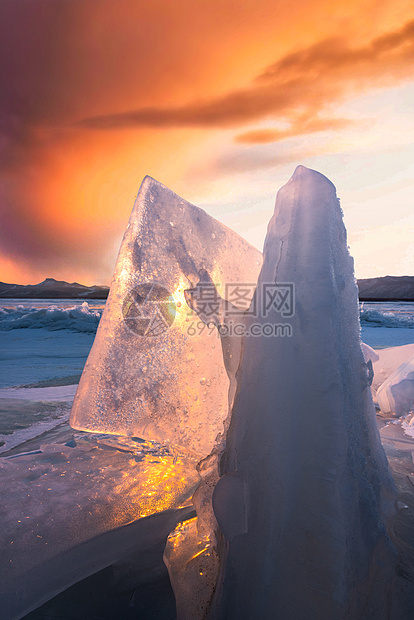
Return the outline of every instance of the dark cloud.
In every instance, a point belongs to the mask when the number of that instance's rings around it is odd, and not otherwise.
[[[282,91],[273,85],[256,86],[231,93],[223,97],[202,103],[195,103],[180,107],[168,108],[150,107],[118,114],[93,117],[82,120],[77,125],[81,127],[95,129],[116,129],[126,127],[202,127],[210,128],[215,127],[223,128],[239,126],[275,113],[287,113],[290,109],[303,104],[303,80],[296,79],[289,82]],[[322,104],[323,96],[317,88],[309,88],[306,97],[307,103],[316,106]]]
[[[0,5],[0,81],[2,85],[0,97],[0,132],[14,143],[23,143],[27,139],[31,143],[32,135],[26,130],[30,125],[43,122],[52,123],[62,119],[62,102],[60,94],[60,85],[63,79],[64,67],[62,60],[66,29],[70,18],[70,6],[67,0],[52,3],[48,0],[1,0]]]
[[[52,136],[54,129],[66,123],[68,116],[76,110],[75,100],[83,94],[71,93],[67,80],[69,37],[76,21],[75,5],[79,6],[77,0],[0,0],[0,250],[1,256],[24,265],[29,271],[33,268],[42,270],[49,275],[72,264],[81,266],[85,259],[85,236],[81,242],[65,234],[64,227],[48,220],[47,207],[40,197],[40,188],[50,182],[50,170],[56,151],[50,152],[53,140]],[[92,238],[87,240],[92,248],[86,260],[91,268],[99,269],[103,258],[95,251],[102,247],[103,238],[98,242]],[[60,207],[58,202],[55,207],[58,212]]]
[[[353,74],[357,74],[360,67],[369,66],[376,72],[382,68],[377,64],[386,61],[384,67],[386,71],[388,63],[405,65],[414,56],[414,19],[396,31],[376,38],[369,45],[353,48],[349,47],[345,40],[338,38],[329,38],[306,49],[287,55],[269,67],[257,78],[257,82],[283,81],[284,77],[291,79],[292,75],[309,75],[315,78],[324,73],[350,68]],[[404,68],[408,70],[408,65]]]
[[[269,67],[248,87],[208,101],[196,101],[180,107],[147,107],[119,114],[105,115],[87,118],[78,123],[80,127],[95,129],[116,129],[126,127],[238,127],[264,118],[277,117],[281,118],[304,114],[309,118],[321,111],[334,100],[344,96],[352,89],[362,90],[373,87],[393,84],[405,79],[412,79],[412,65],[414,58],[414,21],[410,21],[397,31],[376,38],[367,45],[351,48],[345,40],[339,38],[327,39],[310,47],[285,56]],[[319,120],[320,128],[310,129],[310,124],[299,123],[289,131],[290,135],[322,130],[323,122]],[[326,128],[334,128],[335,122],[331,119],[325,123]],[[337,120],[337,127],[345,125],[346,121]],[[264,134],[258,133],[259,141],[263,140]],[[282,137],[275,131],[276,140]]]

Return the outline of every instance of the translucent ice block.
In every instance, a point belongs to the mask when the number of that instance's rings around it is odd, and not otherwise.
[[[252,297],[262,262],[261,253],[232,231],[197,207],[190,204],[150,177],[146,177],[141,185],[120,250],[108,299],[93,346],[83,372],[71,413],[70,423],[76,429],[132,436],[169,443],[198,454],[208,454],[228,412],[228,377],[223,363],[221,345],[215,328],[206,326],[186,303],[184,291],[196,285],[202,269],[208,273],[223,298],[230,295],[232,303],[244,310]],[[214,292],[202,300],[207,312],[214,312]],[[237,289],[236,284],[243,284],[243,290]]]

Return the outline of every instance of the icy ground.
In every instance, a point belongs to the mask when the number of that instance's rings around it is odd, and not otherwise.
[[[179,520],[194,515],[189,499],[199,479],[194,460],[172,453],[159,445],[147,443],[139,439],[95,435],[72,431],[65,421],[51,430],[6,452],[0,460],[2,498],[0,544],[3,551],[0,558],[2,616],[8,620],[20,617],[76,582],[120,560],[134,549],[144,563],[140,570],[145,571],[145,564],[155,549],[164,543],[167,535]],[[159,570],[159,559],[149,561],[148,570]],[[118,529],[131,523],[130,529]]]

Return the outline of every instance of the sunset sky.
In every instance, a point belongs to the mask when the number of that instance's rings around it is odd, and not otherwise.
[[[357,276],[414,275],[414,12],[413,0],[221,0],[0,0],[0,281],[33,284],[49,277],[88,284],[109,284],[120,242],[142,179],[148,174],[229,226],[261,250],[277,192],[301,163],[330,177],[340,196]]]

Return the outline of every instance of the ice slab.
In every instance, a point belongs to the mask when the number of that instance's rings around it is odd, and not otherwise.
[[[378,355],[379,359],[373,362],[374,378],[372,386],[375,391],[397,370],[399,366],[407,361],[414,356],[414,343],[400,346],[390,347],[375,351]]]
[[[376,395],[377,402],[383,414],[392,413],[398,416],[400,416],[413,410],[414,404],[414,356],[400,365],[377,390]]]
[[[75,429],[124,435],[133,435],[171,444],[199,454],[208,454],[228,412],[228,377],[223,364],[220,341],[214,328],[208,329],[191,310],[185,300],[184,291],[198,284],[200,270],[206,270],[224,298],[232,286],[243,283],[246,296],[240,296],[240,307],[244,309],[252,297],[262,262],[262,254],[236,234],[200,209],[190,204],[150,177],[146,177],[141,185],[120,250],[107,303],[74,400],[70,422]],[[207,308],[214,309],[215,299],[206,297],[203,301]]]
[[[278,193],[274,215],[269,225],[264,252],[264,261],[256,292],[260,323],[264,328],[259,336],[244,338],[242,359],[237,376],[238,388],[221,464],[221,475],[238,477],[238,483],[230,494],[220,493],[212,501],[218,522],[224,522],[223,541],[218,545],[221,567],[210,617],[223,619],[280,618],[387,618],[387,589],[395,570],[394,552],[386,531],[386,520],[393,512],[395,490],[380,441],[369,384],[369,372],[359,342],[358,299],[353,270],[353,261],[348,252],[342,214],[333,184],[320,173],[299,166],[291,179]],[[293,284],[296,309],[291,316],[281,317],[277,304],[270,303],[264,289],[276,283]],[[263,326],[282,322],[290,325],[289,336],[269,337]],[[239,526],[232,532],[232,511],[240,511],[240,504],[245,512],[247,532],[243,533]],[[237,501],[229,499],[241,488]],[[239,524],[239,515],[234,514],[234,523]]]

